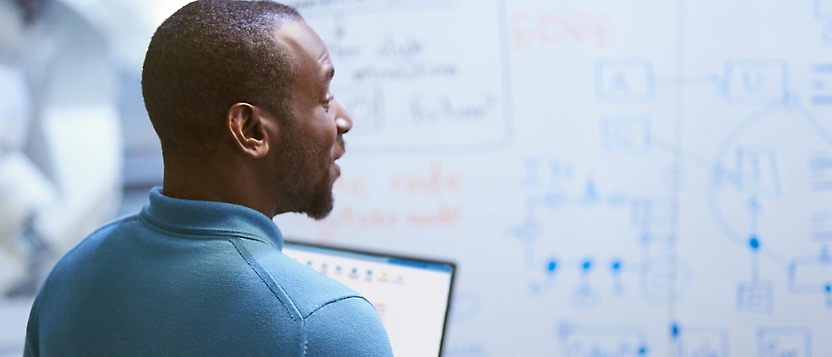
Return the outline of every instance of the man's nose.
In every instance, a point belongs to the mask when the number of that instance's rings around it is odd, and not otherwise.
[[[336,126],[339,134],[343,134],[348,132],[352,127],[353,123],[352,119],[345,109],[343,108],[337,100],[333,99],[332,104],[334,110]]]

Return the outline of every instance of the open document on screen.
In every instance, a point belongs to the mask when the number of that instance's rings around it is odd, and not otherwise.
[[[284,242],[283,253],[295,260],[351,288],[366,298],[375,306],[388,333],[394,354],[398,357],[420,357],[440,355],[455,266],[450,263],[428,261],[310,245],[293,242]]]

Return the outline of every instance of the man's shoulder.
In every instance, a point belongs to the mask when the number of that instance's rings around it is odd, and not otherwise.
[[[132,214],[115,219],[107,223],[96,230],[83,239],[74,247],[67,252],[61,259],[56,267],[70,263],[80,258],[94,253],[110,236],[122,233],[137,223],[138,214]]]
[[[392,356],[392,350],[387,333],[375,309],[363,299],[351,298],[346,298],[325,305],[308,316],[305,322],[306,334],[306,353],[311,356],[330,356],[334,355],[357,356]]]
[[[306,318],[315,311],[326,305],[342,300],[352,298],[359,299],[372,308],[371,304],[355,291],[336,281],[290,258],[276,249],[269,249],[262,247],[265,243],[254,241],[247,241],[246,246],[250,249],[255,260],[254,264],[259,264],[262,268],[267,279],[272,279],[275,285],[292,303],[302,318]]]
[[[128,215],[113,220],[97,229],[80,241],[57,261],[47,276],[39,294],[44,294],[47,285],[53,285],[53,294],[56,288],[59,296],[64,296],[67,289],[73,290],[79,285],[78,279],[94,275],[104,264],[96,264],[103,260],[118,260],[131,252],[112,247],[115,241],[119,240],[117,236],[128,235],[136,229],[137,215]],[[86,279],[84,283],[94,283],[95,280]]]
[[[275,249],[258,249],[256,242],[249,242],[255,258],[262,268],[274,282],[280,294],[284,294],[304,321],[304,327],[306,339],[305,349],[309,355],[323,356],[330,355],[380,356],[392,356],[389,339],[377,312],[371,303],[355,291],[315,270],[292,259]]]

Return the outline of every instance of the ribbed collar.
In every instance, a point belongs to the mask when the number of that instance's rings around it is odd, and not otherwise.
[[[275,245],[277,249],[282,250],[283,244],[282,234],[274,222],[260,212],[244,206],[229,203],[206,201],[198,201],[173,198],[162,195],[162,187],[154,187],[149,194],[149,204],[142,209],[141,216],[150,223],[160,228],[180,233],[211,236],[238,236],[254,239]]]

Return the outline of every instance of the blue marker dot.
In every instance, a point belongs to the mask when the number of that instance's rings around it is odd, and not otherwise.
[[[825,291],[828,293],[832,293],[832,285],[826,285],[825,287]]]
[[[568,323],[561,323],[561,324],[558,329],[559,333],[562,338],[566,338],[567,337],[572,333],[574,329],[572,325]]]
[[[755,236],[751,236],[751,237],[749,240],[749,246],[754,250],[758,250],[760,246],[760,244],[759,239]]]
[[[587,270],[587,271],[591,269],[592,265],[592,264],[591,260],[585,260],[582,265],[582,269]]]
[[[678,337],[680,333],[679,326],[675,324],[671,326],[671,334],[674,339]]]
[[[557,263],[555,260],[551,260],[548,262],[547,269],[550,272],[554,272],[557,268]]]
[[[646,346],[641,346],[638,352],[638,354],[642,356],[646,356],[648,350]]]
[[[621,268],[621,262],[619,261],[614,261],[612,264],[612,270],[615,271],[619,271]]]

